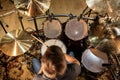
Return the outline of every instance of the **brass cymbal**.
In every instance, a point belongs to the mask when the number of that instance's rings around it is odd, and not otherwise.
[[[94,11],[102,13],[113,13],[119,15],[120,15],[119,13],[120,11],[120,0],[86,0],[86,5],[87,3],[88,7]]]
[[[43,14],[49,9],[51,0],[14,0],[14,4],[16,8],[17,8],[19,12],[25,15],[30,16],[37,16]]]
[[[2,52],[9,56],[17,56],[23,54],[28,50],[30,50],[28,49],[32,46],[33,42],[33,39],[30,35],[30,34],[25,31],[19,30],[15,30],[11,31],[11,32],[6,34],[6,35],[2,37],[0,44],[0,48]]]
[[[120,54],[120,40],[118,39],[104,39],[100,41],[100,43],[96,46],[96,50],[97,49],[108,54]]]

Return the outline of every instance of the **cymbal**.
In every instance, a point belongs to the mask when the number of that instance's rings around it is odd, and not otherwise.
[[[120,40],[118,39],[104,39],[100,41],[100,43],[96,46],[96,50],[97,49],[108,54],[120,54]]]
[[[30,16],[37,16],[43,14],[49,9],[51,0],[14,0],[14,4],[16,8],[17,8],[19,12],[25,15]]]
[[[94,11],[102,13],[117,13],[115,14],[120,15],[119,13],[120,11],[120,0],[86,0],[86,5],[87,3],[88,7]]]
[[[19,30],[14,30],[8,33],[4,36],[2,38],[0,44],[0,48],[2,52],[9,56],[17,56],[23,54],[28,50],[30,50],[28,49],[32,46],[33,42],[33,39],[30,35],[30,34],[25,31]]]

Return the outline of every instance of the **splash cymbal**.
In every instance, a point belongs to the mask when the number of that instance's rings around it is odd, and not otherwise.
[[[3,52],[4,53],[9,56],[17,56],[23,54],[27,51],[28,51],[30,47],[31,47],[33,43],[33,38],[29,35],[31,34],[29,34],[25,31],[18,30],[14,30],[8,33],[4,36],[3,37],[1,40],[0,45],[1,52],[2,50]]]
[[[17,8],[19,12],[25,15],[30,16],[37,16],[43,14],[49,9],[51,0],[14,0],[14,4],[16,8]]]
[[[120,15],[119,13],[120,11],[120,0],[86,0],[86,5],[87,3],[88,7],[94,11],[102,13],[113,13],[119,15]]]

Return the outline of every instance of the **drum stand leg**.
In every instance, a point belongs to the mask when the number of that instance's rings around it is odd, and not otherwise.
[[[39,35],[39,32],[36,19],[37,18],[33,17],[35,28],[38,35]]]
[[[22,20],[22,16],[19,15],[18,17],[22,28],[23,31],[24,29],[24,28]]]
[[[6,34],[7,32],[3,25],[1,21],[0,20],[0,24],[5,32]]]

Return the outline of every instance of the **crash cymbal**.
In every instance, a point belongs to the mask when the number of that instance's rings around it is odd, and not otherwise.
[[[117,13],[115,14],[120,15],[119,13],[120,11],[120,0],[86,0],[86,3],[88,6],[90,8],[94,11],[102,13]]]
[[[103,41],[102,39],[96,47],[96,49],[97,49],[108,54],[120,54],[120,40],[118,39],[103,39]]]
[[[33,38],[29,35],[31,34],[29,34],[25,31],[19,30],[14,30],[8,33],[4,36],[3,37],[1,40],[0,45],[1,52],[2,50],[3,52],[4,53],[9,56],[17,56],[23,54],[28,50],[30,50],[28,49],[32,46],[33,42]]]
[[[16,8],[17,8],[19,12],[25,15],[30,16],[37,16],[43,14],[49,9],[51,0],[14,0],[14,4]]]

